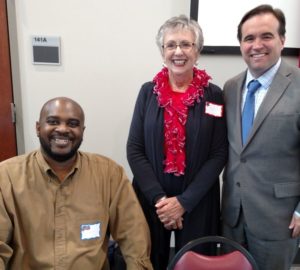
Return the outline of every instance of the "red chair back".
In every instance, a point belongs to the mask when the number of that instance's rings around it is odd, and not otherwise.
[[[187,251],[179,260],[176,264],[174,270],[253,270],[251,265],[247,259],[242,253],[238,251],[234,251],[230,253],[218,256],[208,256],[204,255],[191,251]]]
[[[206,236],[206,237],[195,239],[188,243],[178,251],[169,263],[167,270],[258,270],[257,264],[251,254],[242,246],[238,243],[230,239],[224,237],[218,236]],[[204,244],[211,244],[214,250],[213,255],[203,254],[200,253],[197,247]]]

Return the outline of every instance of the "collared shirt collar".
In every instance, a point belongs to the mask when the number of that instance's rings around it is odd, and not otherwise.
[[[270,86],[278,70],[281,63],[281,59],[280,57],[275,65],[274,65],[258,78],[254,78],[250,72],[248,68],[247,72],[245,86],[246,87],[251,80],[253,80],[257,79],[261,84],[264,89],[268,89]]]
[[[44,173],[48,175],[49,175],[50,172],[53,175],[55,175],[55,173],[49,165],[45,159],[42,153],[41,149],[39,149],[36,153],[36,158],[39,165],[39,166]],[[77,153],[77,157],[74,165],[67,177],[67,178],[76,173],[76,171],[80,169],[81,165],[82,154],[81,154],[79,150]]]

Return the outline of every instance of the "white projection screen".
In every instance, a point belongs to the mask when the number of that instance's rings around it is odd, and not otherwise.
[[[219,49],[227,49],[228,52],[233,51],[239,46],[237,38],[237,27],[243,15],[249,10],[261,4],[269,4],[276,8],[280,8],[285,13],[286,21],[286,41],[285,48],[290,50],[290,52],[294,51],[294,53],[298,54],[300,46],[300,0],[191,0],[191,17],[197,19],[203,30],[204,36],[204,45],[207,51],[215,52]]]

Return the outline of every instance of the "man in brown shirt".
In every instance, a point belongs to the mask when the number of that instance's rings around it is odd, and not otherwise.
[[[0,269],[21,270],[51,269],[60,270],[91,270],[108,269],[107,256],[108,242],[110,235],[118,242],[129,270],[152,269],[149,257],[150,247],[149,231],[144,217],[130,183],[121,167],[109,158],[99,155],[77,151],[82,141],[84,130],[84,113],[79,104],[68,98],[60,97],[48,101],[42,108],[39,120],[36,124],[36,131],[40,141],[41,149],[25,155],[15,157],[0,163]]]

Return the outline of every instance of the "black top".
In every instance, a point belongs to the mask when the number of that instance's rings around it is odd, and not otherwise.
[[[176,195],[179,201],[188,213],[192,211],[196,205],[200,202],[218,180],[221,172],[227,160],[228,147],[225,116],[217,117],[205,113],[206,102],[210,102],[218,105],[224,105],[222,91],[218,86],[211,84],[204,89],[204,95],[200,103],[195,102],[194,106],[188,107],[188,117],[186,125],[186,164],[185,175],[182,177],[177,177],[163,172],[163,162],[164,158],[163,151],[164,146],[163,125],[163,108],[159,107],[156,96],[153,92],[154,82],[147,82],[142,87],[138,96],[134,111],[127,144],[127,155],[128,161],[134,176],[133,182],[143,194],[150,205],[154,205],[157,199],[165,195],[170,196]]]

